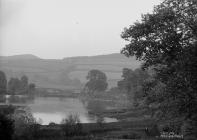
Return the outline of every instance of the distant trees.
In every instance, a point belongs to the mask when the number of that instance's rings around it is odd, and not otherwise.
[[[5,73],[2,71],[0,71],[0,95],[3,94],[5,94],[7,89],[7,79]]]
[[[20,78],[15,78],[11,77],[7,82],[7,79],[5,73],[2,71],[0,71],[0,94],[8,94],[6,93],[13,94],[26,94],[30,93],[32,94],[35,90],[35,84],[33,83],[29,83],[28,81],[28,77],[25,75],[24,75],[19,79]]]
[[[36,85],[34,83],[30,83],[28,86],[28,93],[30,93],[30,94],[34,92],[35,90]]]
[[[87,78],[88,82],[85,85],[85,89],[84,87],[85,92],[92,94],[96,91],[101,92],[99,91],[104,91],[106,90],[108,85],[107,81],[107,77],[106,77],[105,73],[99,70],[90,70],[88,73]]]
[[[10,78],[10,80],[8,82],[8,91],[9,93],[13,93],[13,94],[20,90],[20,80],[17,78]]]
[[[33,83],[28,83],[28,77],[24,75],[20,78],[22,79],[14,78],[10,78],[10,80],[8,82],[8,92],[12,94],[23,94],[32,93],[35,89],[35,84]]]
[[[28,87],[28,77],[25,75],[24,75],[21,77],[20,84],[21,87],[20,88],[25,91],[27,91]]]
[[[134,72],[132,69],[124,68],[122,71],[122,77],[123,79],[119,81],[118,81],[117,85],[120,90],[125,90],[128,94],[130,92],[132,88],[132,83],[133,85],[136,79],[136,75],[135,77]]]
[[[194,127],[192,129],[193,135],[197,136],[197,73],[197,0],[165,0],[161,4],[155,7],[152,14],[146,14],[142,16],[142,20],[125,29],[122,34],[121,37],[129,43],[122,49],[122,53],[128,56],[136,56],[137,60],[144,60],[143,69],[153,68],[155,72],[155,76],[147,82],[145,89],[145,97],[149,103],[157,104],[158,110],[162,111],[163,115],[165,118],[182,118],[184,122],[191,121]]]
[[[136,99],[141,97],[142,95],[142,88],[145,81],[149,76],[150,78],[150,76],[147,71],[143,71],[142,69],[131,70],[133,69],[124,68],[122,72],[122,77],[123,79],[119,81],[118,81],[117,85],[119,89],[123,92],[127,93],[131,98],[132,96],[132,99],[136,100]]]

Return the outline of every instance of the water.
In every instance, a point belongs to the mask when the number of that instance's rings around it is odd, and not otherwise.
[[[79,99],[71,98],[66,98],[48,97],[40,97],[35,99],[33,104],[29,104],[28,106],[29,106],[31,110],[33,115],[36,119],[40,119],[44,121],[42,122],[45,124],[47,124],[51,122],[60,123],[62,119],[67,117],[70,114],[77,114],[79,117],[81,122],[84,123],[90,123],[95,121],[95,116],[92,116],[88,114],[88,110],[84,107],[84,105]]]
[[[78,115],[81,123],[95,123],[98,117],[96,116],[90,115],[88,112],[87,102],[84,102],[79,99],[75,98],[57,97],[35,97],[34,100],[25,100],[25,103],[24,100],[22,100],[23,102],[13,102],[13,104],[18,105],[24,105],[30,108],[31,112],[35,119],[40,121],[41,123],[45,125],[50,123],[51,122],[57,123],[61,123],[62,119],[66,118],[67,116],[71,114]],[[106,122],[115,122],[118,121],[114,118],[109,118],[105,117],[104,120]]]

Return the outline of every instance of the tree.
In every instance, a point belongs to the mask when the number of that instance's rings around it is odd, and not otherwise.
[[[10,78],[9,82],[8,83],[8,92],[10,92],[12,94],[16,94],[16,92],[18,92],[20,90],[21,84],[20,80],[17,78]]]
[[[27,91],[28,87],[28,77],[25,75],[22,76],[20,82],[21,80],[21,90]]]
[[[82,134],[82,126],[80,122],[79,116],[76,114],[70,114],[68,117],[63,119],[61,123],[62,123],[62,130],[65,137],[70,137],[77,136]]]
[[[5,94],[7,89],[7,79],[5,73],[2,71],[0,71],[0,94]]]
[[[122,50],[121,52],[127,56],[135,56],[139,60],[144,60],[143,69],[152,68],[155,70],[156,74],[154,78],[160,83],[166,85],[163,87],[165,92],[162,95],[162,99],[159,105],[159,109],[162,110],[165,116],[176,117],[182,117],[186,120],[193,120],[197,127],[197,0],[165,0],[161,4],[155,7],[152,14],[146,14],[142,16],[141,22],[137,22],[133,25],[128,28],[125,28],[121,36],[124,39],[129,42]],[[147,92],[148,95],[152,94],[152,92]],[[196,133],[197,135],[197,128],[195,128]],[[152,87],[150,91],[156,87]]]
[[[119,89],[124,90],[126,90],[127,94],[128,93],[131,91],[132,85],[133,84],[135,83],[136,77],[134,74],[133,70],[132,69],[124,68],[123,67],[122,76],[123,80],[119,81],[118,80],[117,86],[118,84]]]
[[[122,77],[123,79],[119,81],[118,82],[117,84],[119,89],[126,92],[128,95],[132,97],[132,99],[137,100],[135,99],[138,99],[136,98],[141,96],[140,93],[141,95],[142,86],[147,78],[149,77],[149,75],[147,71],[144,71],[140,69],[137,69],[133,71],[132,69],[124,68],[122,72]]]
[[[106,90],[108,85],[107,82],[107,78],[105,74],[106,73],[101,72],[103,71],[97,70],[91,70],[88,72],[87,79],[88,80],[90,80],[86,83],[85,88],[85,90],[89,93],[93,94],[96,91],[104,91]]]
[[[39,123],[38,125],[30,110],[28,107],[24,107],[26,108],[20,108],[16,109],[13,115],[14,121],[14,127],[15,131],[14,135],[16,139],[23,139],[27,140],[36,139],[35,137],[39,134],[39,129],[40,127]]]
[[[8,92],[12,94],[26,94],[30,93],[30,94],[34,92],[35,90],[35,86],[37,86],[33,83],[30,83],[29,85],[28,78],[28,77],[24,75],[19,79],[17,78],[10,78],[10,79],[8,83]]]
[[[33,83],[30,83],[28,87],[28,93],[32,94],[33,93],[35,92],[35,87],[37,86]]]

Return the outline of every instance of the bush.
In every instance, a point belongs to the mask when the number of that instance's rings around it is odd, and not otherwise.
[[[55,126],[57,124],[55,122],[51,122],[50,121],[49,126]]]
[[[121,137],[121,138],[126,139],[140,139],[142,137],[138,134],[136,133],[132,133],[130,134],[126,134]]]
[[[104,118],[100,116],[99,116],[96,121],[97,124],[101,127],[103,127],[103,125],[105,122]]]
[[[25,107],[26,108],[18,108],[13,115],[14,120],[15,134],[14,133],[15,139],[20,140],[31,140],[36,138],[38,133],[39,133],[40,129],[40,124],[38,124],[33,116],[30,111],[29,108]]]
[[[63,119],[62,122],[62,127],[63,135],[67,137],[78,136],[78,135],[82,135],[82,126],[80,122],[79,117],[78,115],[72,115],[72,114],[68,116],[68,118]]]
[[[145,132],[147,136],[152,136],[150,137],[155,136],[160,136],[160,132],[157,125],[156,124],[154,125],[150,128],[148,129],[149,128],[145,129]]]
[[[196,124],[197,126],[197,120],[196,122],[192,120],[186,120],[183,124],[181,128],[182,134],[184,135],[184,139],[187,140],[196,140],[197,138],[197,129]]]
[[[182,122],[178,122],[174,121],[175,122],[169,122],[166,124],[164,124],[163,128],[162,126],[162,131],[167,132],[173,132],[177,134],[180,134],[181,130],[181,128]]]

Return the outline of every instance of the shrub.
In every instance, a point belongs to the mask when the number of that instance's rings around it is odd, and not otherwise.
[[[80,122],[79,117],[78,115],[71,115],[73,114],[70,115],[66,118],[62,120],[62,127],[63,135],[66,136],[70,137],[75,136],[82,135],[82,126]]]
[[[99,116],[97,119],[97,122],[96,123],[101,127],[103,127],[103,123],[105,123],[105,121],[103,117]]]
[[[125,134],[120,138],[127,139],[140,139],[142,137],[138,134],[136,133],[133,133],[129,134]]]
[[[145,129],[145,132],[147,136],[160,136],[160,132],[157,125],[156,124],[154,125],[150,128],[149,129]]]
[[[55,122],[51,122],[50,121],[49,126],[55,126],[57,124]]]

